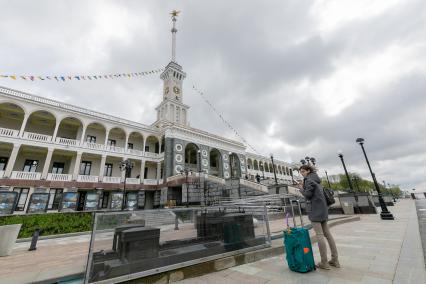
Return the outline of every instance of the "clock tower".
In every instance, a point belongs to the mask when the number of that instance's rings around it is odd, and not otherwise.
[[[171,30],[172,34],[172,57],[170,63],[165,68],[160,77],[163,81],[163,100],[157,108],[157,121],[153,124],[159,127],[171,124],[187,125],[187,114],[189,107],[182,102],[182,84],[187,74],[182,69],[182,67],[176,61],[176,32],[177,34],[176,23],[179,11],[174,11],[171,13],[172,17],[173,26]]]

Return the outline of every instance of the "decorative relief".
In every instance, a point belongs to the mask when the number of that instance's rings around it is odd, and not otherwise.
[[[244,171],[245,171],[245,166],[241,166],[241,170]]]
[[[177,152],[181,152],[183,150],[183,146],[181,144],[177,144],[175,145],[175,149]]]
[[[208,160],[206,159],[202,159],[202,165],[205,167],[209,166],[208,165]]]
[[[207,152],[204,148],[204,150],[202,150],[202,155],[203,157],[207,157]]]
[[[182,162],[183,158],[181,154],[176,154],[175,158],[176,162],[180,162],[178,163]]]
[[[176,173],[180,173],[183,169],[181,165],[176,165],[175,168]]]
[[[204,171],[207,175],[209,173],[208,169],[205,169]]]
[[[244,159],[240,159],[241,166],[242,165],[246,164],[245,163]]]
[[[226,163],[224,163],[224,169],[226,169],[226,171],[229,167],[230,166]]]
[[[223,154],[223,160],[226,161],[228,160],[228,155],[227,154]]]
[[[228,172],[224,172],[224,176],[225,178],[229,178],[230,176]]]

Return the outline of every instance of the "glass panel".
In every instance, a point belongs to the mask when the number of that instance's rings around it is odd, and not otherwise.
[[[38,164],[38,160],[25,160],[25,162],[23,170],[25,172],[36,172],[37,166]]]
[[[105,165],[104,172],[104,176],[106,176],[111,177],[112,175],[113,164],[107,163]]]
[[[57,174],[63,174],[64,170],[64,163],[56,162],[54,162],[52,168],[52,173]]]
[[[123,193],[119,192],[113,192],[111,196],[111,204],[110,208],[113,209],[118,210],[122,209],[123,195]]]
[[[80,175],[90,175],[91,170],[91,166],[93,164],[89,161],[83,161],[80,166]]]
[[[15,209],[17,211],[22,211],[24,210],[28,195],[29,189],[27,188],[15,188],[14,191],[18,193],[18,202]]]

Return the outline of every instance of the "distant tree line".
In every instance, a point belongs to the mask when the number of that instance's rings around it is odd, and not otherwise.
[[[349,173],[349,177],[350,177],[354,192],[371,192],[369,193],[375,192],[375,187],[373,182],[368,180],[363,179],[359,174],[355,173]],[[350,190],[349,183],[345,174],[338,174],[338,178],[334,182],[330,181],[330,185],[329,187],[326,177],[322,178],[322,185],[328,188],[330,188],[336,191],[342,191],[349,192]],[[379,183],[379,187],[383,195],[390,195],[393,197],[399,197],[402,195],[402,191],[398,185],[387,185],[385,189],[384,185]]]

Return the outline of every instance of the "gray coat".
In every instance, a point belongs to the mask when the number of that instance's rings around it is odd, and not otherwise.
[[[322,222],[328,220],[328,208],[323,191],[323,189],[320,183],[321,181],[316,173],[309,173],[305,179],[304,177],[304,183],[303,187],[300,191],[306,200],[306,210],[308,214],[309,219],[313,222]]]

